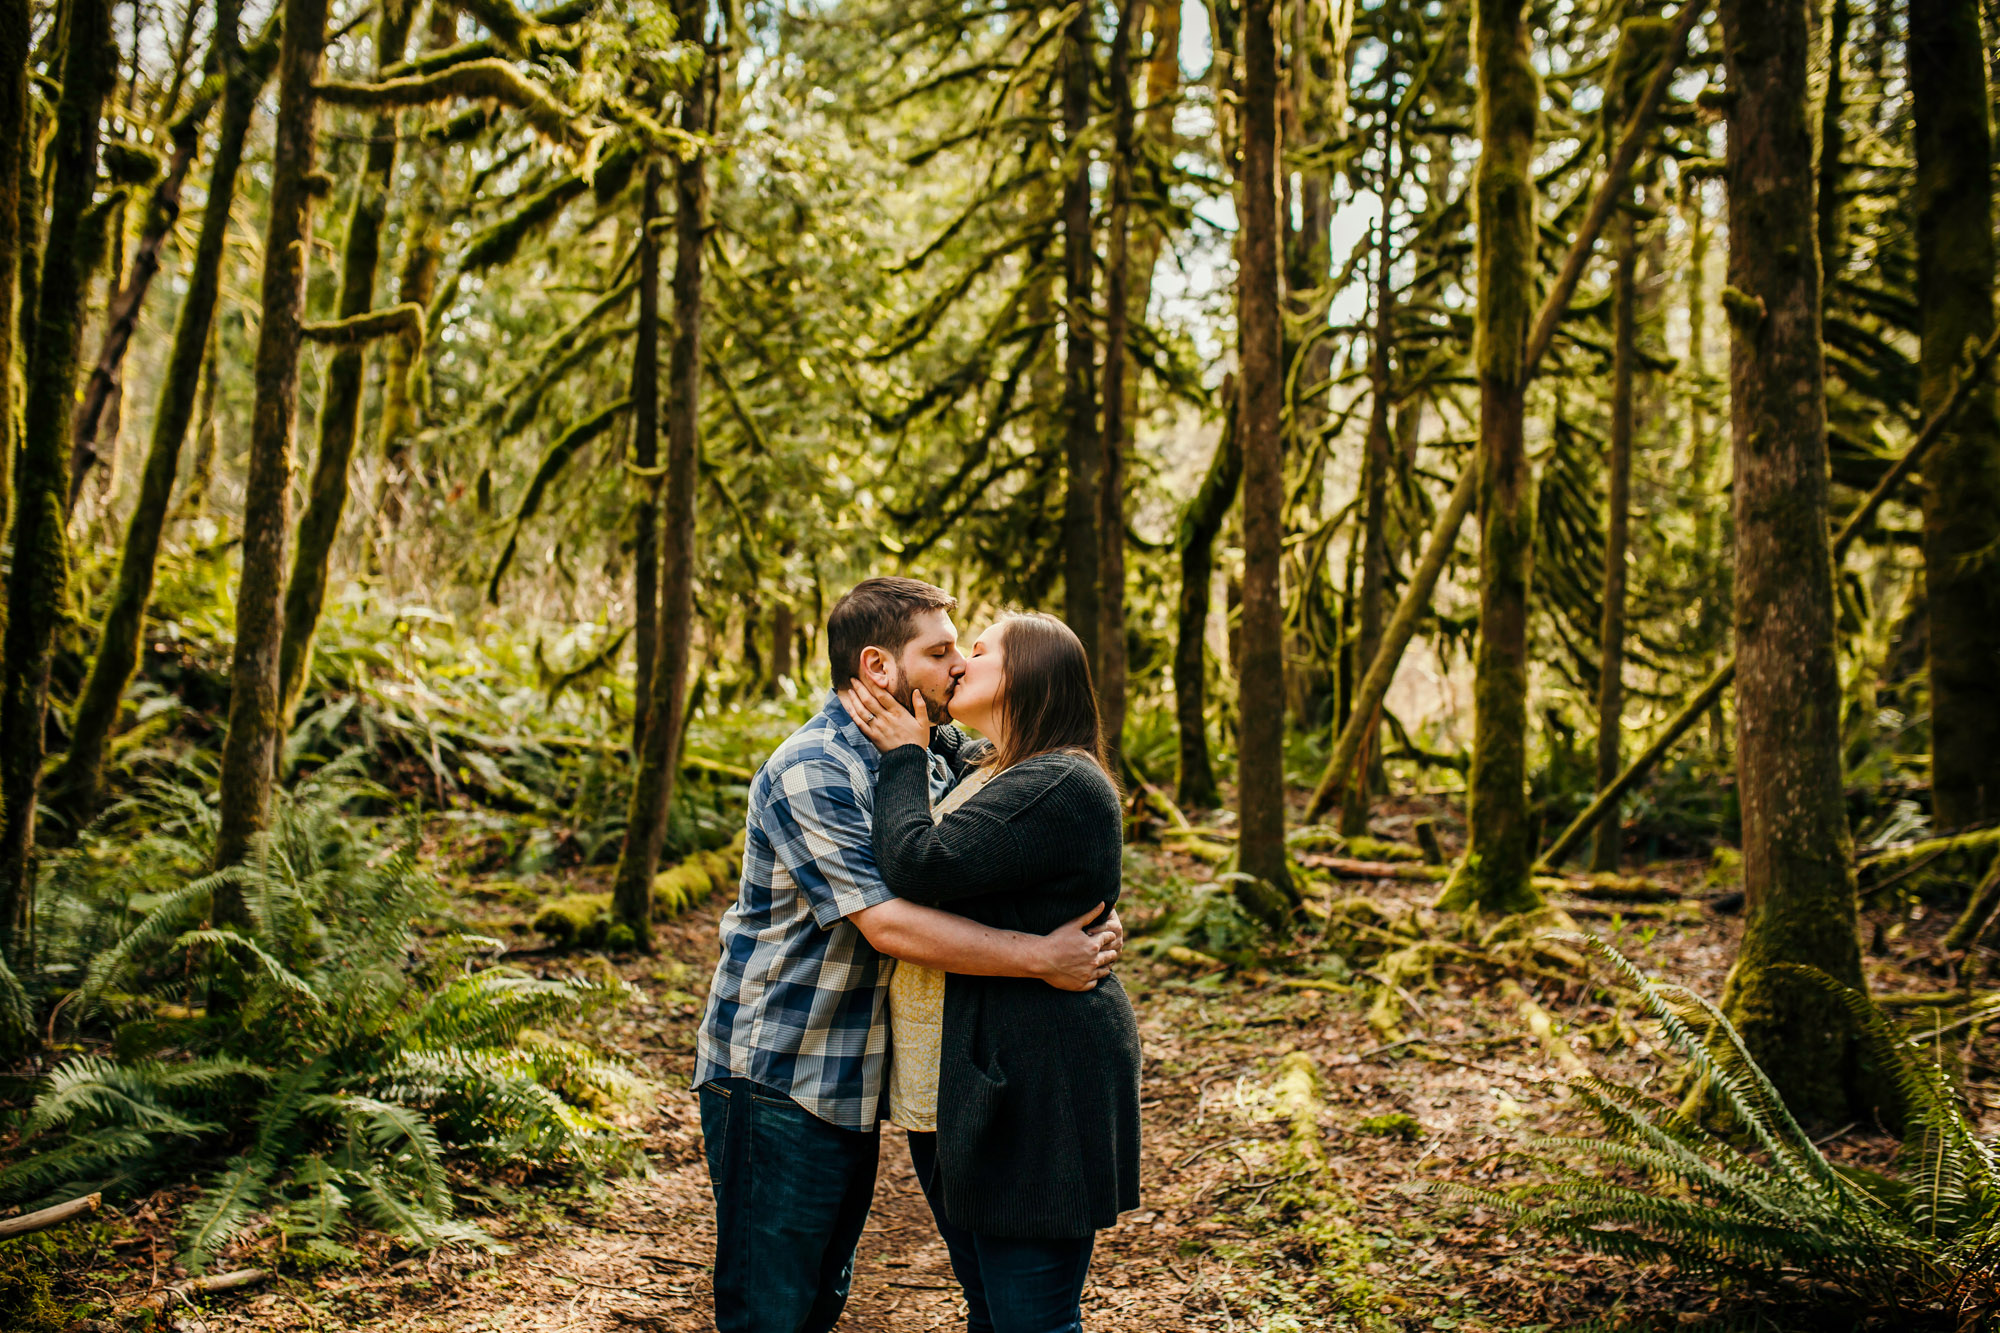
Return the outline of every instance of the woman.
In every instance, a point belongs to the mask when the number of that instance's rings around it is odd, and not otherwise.
[[[1027,979],[942,974],[900,963],[891,986],[891,1120],[908,1130],[913,1161],[967,1299],[970,1333],[1081,1333],[1081,1297],[1096,1232],[1138,1204],[1140,1055],[1134,1013],[1115,975],[1088,992],[1067,992]],[[913,695],[914,717],[885,692],[859,680],[841,698],[858,726],[884,752],[875,798],[873,846],[885,882],[902,898],[948,908],[991,926],[1039,935],[1100,904],[1114,907],[1120,889],[1122,824],[1118,793],[1104,766],[1101,726],[1084,649],[1074,633],[1056,618],[1034,614],[1007,617],[976,641],[951,699],[952,714],[987,737],[934,817],[926,783],[928,714],[920,691]]]

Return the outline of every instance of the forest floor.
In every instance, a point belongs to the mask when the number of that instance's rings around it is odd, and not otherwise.
[[[1144,1207],[1101,1235],[1084,1306],[1093,1333],[1429,1329],[1518,1333],[1595,1326],[1636,1330],[1698,1327],[1741,1308],[1714,1283],[1584,1255],[1532,1234],[1510,1234],[1485,1211],[1439,1193],[1440,1183],[1505,1185],[1515,1170],[1495,1157],[1541,1133],[1581,1131],[1548,1052],[1487,974],[1440,972],[1433,988],[1406,996],[1403,1043],[1391,1045],[1367,1023],[1367,988],[1313,989],[1188,970],[1131,952],[1120,970],[1138,1012],[1144,1046]],[[647,1155],[643,1170],[585,1189],[515,1181],[508,1202],[479,1220],[511,1253],[380,1254],[373,1268],[303,1274],[252,1245],[228,1256],[224,1267],[276,1266],[278,1282],[170,1313],[180,1329],[392,1329],[405,1333],[582,1333],[587,1330],[710,1328],[711,1209],[690,1071],[701,998],[715,953],[720,899],[663,929],[660,956],[617,965],[640,995],[600,1031],[655,1081],[657,1094],[630,1122]],[[880,1179],[843,1328],[863,1333],[963,1328],[963,1306],[896,1129],[883,1133]],[[1703,865],[1688,862],[1647,871],[1686,889],[1689,904],[1672,918],[1585,920],[1646,970],[1718,995],[1741,919],[1701,905]],[[1602,990],[1530,982],[1528,987],[1593,1071],[1660,1091],[1669,1075],[1634,1011],[1614,1009]],[[171,1278],[173,1198],[120,1212],[88,1286],[116,1306]],[[1308,1180],[1282,1168],[1288,1124],[1274,1112],[1270,1089],[1280,1057],[1297,1050],[1311,1058],[1323,1095],[1317,1110],[1328,1167]],[[1875,940],[1896,945],[1869,961],[1876,990],[1938,989],[1944,982],[1921,971],[1926,941],[1950,924],[1917,908],[1871,922]],[[1390,916],[1423,907],[1433,886],[1385,881],[1334,886],[1373,897]],[[1875,1126],[1857,1126],[1831,1138],[1837,1156],[1880,1164],[1893,1145]],[[1184,884],[1210,874],[1196,863],[1148,849],[1140,854],[1144,877]],[[1126,915],[1138,928],[1155,912],[1142,881]],[[521,961],[557,974],[576,962],[548,954]]]

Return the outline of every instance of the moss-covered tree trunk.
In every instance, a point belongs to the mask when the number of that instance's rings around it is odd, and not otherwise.
[[[1098,513],[1100,617],[1096,682],[1106,739],[1116,766],[1122,748],[1127,692],[1125,526],[1125,479],[1127,358],[1125,345],[1130,317],[1130,234],[1133,157],[1136,123],[1130,62],[1132,27],[1142,0],[1123,0],[1107,63],[1113,110],[1113,145],[1108,226],[1105,352],[1102,379],[1102,469]]]
[[[1391,403],[1394,391],[1391,376],[1395,299],[1393,271],[1391,199],[1396,195],[1395,133],[1385,126],[1383,146],[1389,186],[1384,192],[1375,245],[1374,322],[1369,356],[1370,410],[1365,438],[1361,485],[1362,524],[1359,602],[1351,674],[1363,673],[1379,651],[1389,607],[1391,565],[1386,512],[1392,466]],[[1356,776],[1344,789],[1338,828],[1351,837],[1367,833],[1371,761],[1378,759],[1379,723],[1365,718],[1364,752]]]
[[[1097,422],[1095,344],[1091,323],[1093,276],[1096,263],[1089,156],[1084,143],[1091,117],[1094,64],[1093,9],[1087,5],[1077,7],[1065,33],[1062,57],[1063,197],[1064,310],[1064,383],[1063,406],[1066,478],[1063,523],[1064,619],[1084,643],[1094,674],[1100,672],[1100,499],[1105,450]]]
[[[162,531],[167,518],[178,461],[199,394],[211,415],[216,371],[210,352],[230,210],[248,128],[274,52],[268,42],[246,54],[237,43],[240,0],[221,0],[216,21],[214,64],[225,80],[202,224],[172,336],[138,495],[128,523],[110,599],[97,636],[97,649],[73,714],[69,748],[51,784],[51,797],[75,823],[88,819],[98,804],[103,756],[126,687],[138,663],[146,608],[152,591]]]
[[[1820,251],[1823,286],[1830,287],[1838,270],[1842,236],[1845,135],[1845,96],[1844,67],[1850,24],[1849,0],[1830,0],[1825,16],[1825,56],[1827,71],[1820,112],[1819,158],[1816,172],[1817,188],[1816,236]],[[1978,0],[1970,0],[1968,8]]]
[[[1992,379],[1988,377],[1923,463],[1924,556],[1928,613],[1934,824],[1945,830],[2000,818],[2000,425]],[[1921,325],[1920,400],[1927,419],[1938,411],[1971,344],[1983,342],[1994,325],[1995,257],[1990,176],[1992,146],[1977,0],[1911,0],[1909,44],[1917,152],[1916,217]]]
[[[274,139],[274,165],[263,256],[260,328],[253,366],[254,386],[226,735],[222,751],[215,863],[220,868],[243,860],[252,838],[267,825],[281,725],[279,657],[283,633],[285,565],[289,539],[292,453],[315,150],[315,82],[323,47],[328,0],[285,0]],[[218,889],[214,914],[221,923],[240,919],[243,908],[238,890]]]
[[[651,885],[663,848],[685,714],[694,621],[693,595],[701,367],[702,249],[707,192],[705,155],[697,153],[677,162],[675,170],[675,260],[672,279],[673,335],[670,352],[658,645],[651,679],[645,742],[634,780],[626,835],[613,882],[616,919],[631,931],[636,948],[651,952]],[[707,69],[692,76],[681,100],[680,127],[692,135],[712,132],[706,104],[715,74]],[[682,0],[678,10],[685,39],[699,40],[705,8],[698,0]]]
[[[1241,104],[1242,134],[1238,284],[1244,555],[1239,686],[1239,869],[1251,879],[1238,883],[1238,896],[1255,916],[1276,926],[1298,902],[1286,857],[1283,756],[1284,698],[1281,567],[1283,488],[1280,425],[1283,396],[1279,274],[1277,66],[1273,0],[1249,0],[1244,9],[1245,57]]]
[[[319,408],[316,451],[285,595],[280,663],[279,732],[287,731],[306,684],[316,627],[324,603],[330,560],[348,498],[350,465],[357,438],[368,343],[339,344],[326,369]],[[370,137],[347,223],[335,317],[345,321],[372,310],[389,189],[397,158],[397,114],[383,111],[372,118]],[[414,0],[380,0],[373,43],[377,74],[404,59],[415,6]]]
[[[641,473],[635,510],[634,570],[633,574],[635,677],[632,754],[643,754],[659,635],[660,532],[659,527],[658,429],[659,237],[655,228],[662,175],[658,161],[648,161],[644,171],[640,201],[638,316],[632,362],[633,464]]]
[[[1832,558],[1828,530],[1828,474],[1812,131],[1807,90],[1809,35],[1805,0],[1720,0],[1727,84],[1731,96],[1728,155],[1728,291],[1734,484],[1738,755],[1746,900],[1744,935],[1724,992],[1724,1009],[1795,1114],[1818,1123],[1867,1118],[1856,1042],[1841,1005],[1812,982],[1777,966],[1794,963],[1815,967],[1848,985],[1862,985],[1849,840],[1842,795]]]
[[[4,461],[13,457],[16,446],[15,324],[17,319],[21,246],[22,180],[30,125],[28,93],[31,26],[29,0],[0,0],[0,527],[4,527],[12,471]]]
[[[1475,185],[1478,304],[1474,350],[1480,389],[1480,623],[1476,658],[1474,744],[1468,796],[1469,847],[1467,856],[1441,905],[1502,915],[1532,909],[1541,902],[1529,879],[1533,853],[1526,792],[1528,594],[1533,544],[1534,488],[1524,442],[1527,339],[1535,312],[1536,204],[1532,164],[1540,95],[1540,84],[1529,57],[1529,31],[1522,0],[1476,0],[1474,41],[1478,71],[1478,120],[1481,148]]]
[[[129,278],[111,296],[98,355],[72,416],[68,512],[72,514],[91,468],[99,464],[98,441],[101,428],[108,419],[116,432],[122,388],[122,367],[146,299],[161,264],[161,250],[180,215],[182,189],[195,157],[203,125],[214,99],[205,95],[175,118],[169,127],[170,157],[164,174],[152,191],[139,240],[134,250]],[[116,492],[116,479],[106,479],[106,492]],[[114,287],[121,267],[114,262],[111,270]]]
[[[1234,379],[1226,375],[1222,389],[1225,416],[1216,448],[1198,491],[1182,515],[1177,535],[1180,578],[1176,620],[1176,640],[1172,667],[1178,735],[1176,797],[1183,807],[1209,809],[1220,803],[1206,731],[1206,633],[1210,610],[1214,543],[1237,493],[1244,466],[1238,433],[1239,400]]]
[[[10,952],[28,904],[50,669],[56,632],[68,608],[69,551],[65,533],[71,418],[92,249],[85,222],[97,183],[101,108],[116,75],[118,52],[113,40],[110,0],[72,0],[68,13],[62,85],[50,150],[49,223],[24,384],[23,441],[14,462],[15,498],[4,640],[0,640],[0,861],[0,947]]]
[[[1605,560],[1602,583],[1602,617],[1599,646],[1598,731],[1596,746],[1596,789],[1601,793],[1615,781],[1621,770],[1624,647],[1626,630],[1627,563],[1634,412],[1636,345],[1636,272],[1638,253],[1634,223],[1629,215],[1617,221],[1613,283],[1614,346],[1611,415],[1606,464]],[[1613,803],[1596,830],[1592,859],[1593,870],[1615,872],[1619,866],[1622,829],[1617,805]]]
[[[404,494],[410,471],[410,443],[418,418],[410,386],[416,348],[409,340],[391,340],[384,349],[381,409],[377,421],[377,444],[382,460],[375,506],[375,531],[371,534],[370,563],[380,564],[383,553],[378,537],[399,528],[404,516]],[[441,148],[428,144],[415,149],[413,181],[406,194],[401,232],[402,255],[397,277],[397,301],[430,309],[440,263],[439,216],[441,209]],[[456,41],[457,12],[445,4],[431,6],[425,45],[432,53],[449,49]]]

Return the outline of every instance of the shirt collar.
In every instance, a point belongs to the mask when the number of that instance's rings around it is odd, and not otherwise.
[[[878,768],[881,755],[874,743],[861,731],[835,692],[829,689],[821,713],[828,718],[836,734],[861,757],[862,761],[872,773]]]

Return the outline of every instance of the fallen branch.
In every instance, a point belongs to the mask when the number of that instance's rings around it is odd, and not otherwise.
[[[1544,1009],[1513,978],[1505,978],[1499,984],[1499,993],[1512,1002],[1528,1027],[1540,1041],[1546,1051],[1569,1078],[1578,1079],[1588,1077],[1589,1069],[1556,1030],[1553,1021]]]
[[[101,1192],[92,1194],[36,1211],[0,1221],[0,1241],[45,1230],[95,1212],[101,1204]]]
[[[144,1298],[135,1304],[133,1310],[150,1310],[163,1313],[176,1299],[191,1301],[193,1297],[212,1295],[260,1284],[270,1277],[269,1270],[252,1268],[195,1278],[168,1286]]]

